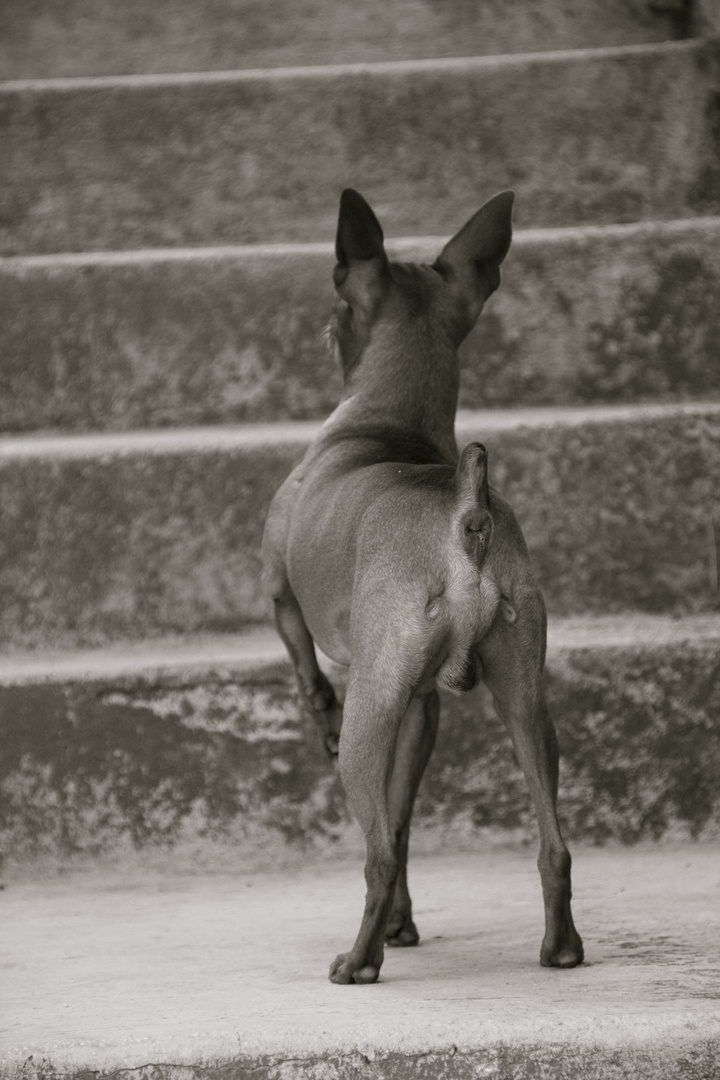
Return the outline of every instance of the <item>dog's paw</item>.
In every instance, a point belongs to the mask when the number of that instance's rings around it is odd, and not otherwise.
[[[565,969],[577,966],[583,962],[584,952],[582,941],[578,934],[574,931],[565,942],[543,942],[540,957],[541,966]]]
[[[339,750],[339,736],[333,733],[329,733],[324,736],[323,740],[325,751],[330,759],[335,760],[338,758]]]
[[[399,913],[392,913],[389,919],[385,935],[385,941],[388,946],[395,947],[405,947],[417,945],[420,939],[418,931],[410,915]]]
[[[330,981],[337,984],[371,984],[378,980],[379,968],[370,964],[358,965],[352,953],[339,954],[331,964],[329,975]]]
[[[337,760],[343,714],[343,708],[336,698],[334,690],[325,676],[321,673],[319,680],[320,686],[313,695],[307,699],[316,723],[319,727],[323,742],[324,749],[331,760]]]

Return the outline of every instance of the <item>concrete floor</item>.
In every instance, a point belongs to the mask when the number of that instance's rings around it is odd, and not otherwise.
[[[411,883],[422,946],[389,951],[377,986],[333,986],[326,977],[330,961],[353,942],[365,893],[361,864],[331,861],[283,871],[198,874],[121,869],[11,881],[0,895],[2,958],[0,977],[0,1076],[11,1077],[138,1069],[147,1077],[187,1075],[182,1066],[195,1066],[195,1076],[215,1075],[220,1066],[238,1076],[277,1077],[417,1076],[714,1078],[720,1075],[720,856],[714,845],[690,845],[574,850],[574,913],[586,946],[587,963],[571,972],[541,969],[537,962],[542,929],[540,888],[532,850],[425,856],[412,863]]]

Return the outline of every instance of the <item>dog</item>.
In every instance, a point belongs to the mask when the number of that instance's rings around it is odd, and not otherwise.
[[[540,829],[539,860],[546,924],[539,960],[542,965],[570,969],[583,961],[583,947],[571,914],[571,860],[557,821],[558,748],[541,683],[545,655],[546,613],[522,534],[512,510],[488,483],[488,455],[482,443],[470,443],[459,455],[454,430],[459,387],[458,348],[501,281],[500,267],[511,245],[513,192],[503,191],[486,202],[442,250],[432,266],[391,262],[385,252],[383,230],[373,210],[358,192],[346,188],[340,200],[333,279],[337,295],[329,331],[343,372],[344,394],[303,459],[279,489],[270,507],[263,540],[263,574],[277,629],[291,657],[304,707],[318,720],[328,752],[336,753],[346,796],[365,834],[367,895],[361,926],[353,947],[330,964],[330,981],[340,984],[376,982],[384,958],[384,945],[411,946],[419,941],[407,884],[408,837],[413,803],[436,737],[439,710],[438,687],[464,693],[483,678],[512,737],[515,753],[527,779]],[[344,708],[317,662],[315,646],[349,670]]]

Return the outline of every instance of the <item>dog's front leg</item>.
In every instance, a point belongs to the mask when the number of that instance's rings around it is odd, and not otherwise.
[[[334,983],[371,983],[376,981],[383,961],[385,931],[392,907],[400,865],[398,838],[390,822],[389,793],[399,729],[409,703],[409,694],[401,691],[393,693],[371,672],[359,675],[351,670],[345,704],[339,751],[340,772],[348,801],[365,835],[367,854],[365,872],[367,888],[364,912],[358,936],[350,952],[338,955],[331,965],[329,976]]]
[[[305,623],[299,604],[288,586],[283,595],[274,599],[274,612],[276,627],[289,653],[304,704],[319,726],[325,748],[330,757],[337,757],[343,711],[330,682],[318,666],[314,643]]]
[[[387,945],[395,946],[409,946],[417,944],[419,935],[412,917],[412,906],[407,883],[407,867],[409,836],[412,811],[421,779],[435,744],[439,718],[439,695],[433,684],[424,693],[418,692],[411,702],[400,729],[389,793],[390,821],[396,839],[399,867],[393,904],[385,935]]]
[[[326,751],[333,759],[336,755],[342,721],[342,708],[336,698],[333,687],[318,665],[314,643],[289,580],[286,563],[289,527],[300,484],[303,466],[299,466],[287,479],[276,494],[269,512],[264,532],[262,549],[264,590],[272,603],[275,625],[291,659],[305,710],[312,716],[320,729]]]

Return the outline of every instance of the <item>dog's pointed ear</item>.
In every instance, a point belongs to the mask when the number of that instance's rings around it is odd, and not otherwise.
[[[353,303],[359,303],[363,306],[377,298],[389,262],[384,247],[383,231],[375,214],[364,198],[354,189],[345,189],[341,196],[335,248],[337,261],[333,274],[334,283],[340,296]]]
[[[500,193],[489,199],[444,247],[433,267],[452,285],[457,288],[468,306],[468,313],[472,322],[476,321],[484,302],[500,284],[500,265],[508,253],[512,237],[512,210],[515,192],[508,190]]]
[[[337,261],[340,266],[347,266],[354,261],[359,261],[375,258],[385,259],[383,231],[377,218],[372,209],[359,192],[349,188],[343,191],[341,196],[335,248]]]
[[[512,225],[511,220],[514,197],[514,191],[504,191],[489,199],[444,247],[436,263],[437,267],[443,266],[458,274],[466,273],[468,269],[485,265],[499,266],[509,252],[512,236]]]

